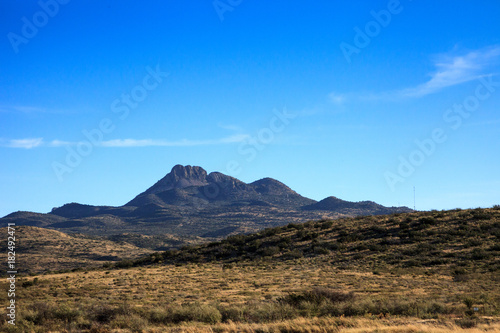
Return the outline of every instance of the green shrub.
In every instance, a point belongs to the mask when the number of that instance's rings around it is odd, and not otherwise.
[[[298,306],[302,303],[306,302],[319,305],[327,301],[332,303],[336,303],[350,301],[354,299],[355,295],[351,292],[345,292],[324,288],[315,288],[314,290],[297,293],[291,293],[286,296],[279,298],[278,301],[279,303],[288,304],[294,306]]]
[[[272,256],[277,254],[280,253],[280,248],[277,246],[268,246],[270,247],[266,247],[259,250],[258,253],[263,256]]]
[[[133,332],[142,332],[148,325],[148,321],[136,314],[130,315],[126,315],[120,314],[111,322],[110,326],[114,328],[127,329]]]
[[[54,312],[53,317],[62,321],[67,322],[71,322],[76,321],[76,319],[82,315],[82,312],[79,310],[66,304],[63,304],[54,310]]]
[[[322,246],[315,246],[313,249],[314,253],[322,255],[328,254],[331,252],[328,249]]]
[[[294,249],[290,251],[285,253],[283,256],[285,259],[295,259],[302,258],[304,255],[302,251],[298,249]]]
[[[478,319],[465,317],[465,318],[460,319],[456,320],[456,324],[462,328],[465,329],[473,328],[477,326],[477,320]]]
[[[170,316],[169,321],[176,324],[182,322],[200,322],[210,324],[215,324],[221,322],[222,318],[222,315],[218,309],[212,306],[204,304],[199,304],[194,304],[181,306],[171,307],[167,309]]]

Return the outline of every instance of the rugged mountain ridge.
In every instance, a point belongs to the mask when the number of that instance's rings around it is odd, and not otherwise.
[[[18,225],[27,225],[54,229],[66,232],[113,235],[127,232],[153,235],[165,233],[182,236],[221,237],[232,234],[253,232],[264,228],[313,219],[332,218],[347,216],[386,214],[412,211],[406,207],[385,207],[370,201],[356,203],[330,197],[319,202],[302,196],[277,180],[270,178],[264,178],[247,184],[233,177],[217,172],[207,173],[202,167],[176,165],[166,176],[124,205],[119,207],[86,205],[75,203],[70,203],[54,209],[48,214],[25,212],[18,212],[10,214],[0,220],[0,227],[14,221]]]
[[[125,205],[138,207],[151,204],[161,207],[167,207],[168,205],[189,206],[204,204],[219,206],[239,204],[243,205],[247,202],[260,203],[265,206],[284,206],[294,208],[314,203],[314,200],[303,197],[284,184],[271,178],[266,178],[247,184],[233,177],[217,172],[208,173],[200,167],[175,165],[169,174]]]

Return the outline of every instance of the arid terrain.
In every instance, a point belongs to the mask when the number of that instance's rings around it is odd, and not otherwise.
[[[155,253],[136,260],[126,260],[97,269],[93,268],[64,273],[23,276],[18,279],[19,319],[15,329],[4,323],[1,330],[10,332],[273,332],[500,332],[500,246],[500,208],[485,209],[421,212],[315,221],[272,228],[250,235],[233,236],[221,241]]]

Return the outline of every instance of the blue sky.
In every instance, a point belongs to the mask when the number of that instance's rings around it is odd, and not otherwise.
[[[500,204],[500,20],[500,1],[407,1],[249,1],[245,0],[171,1],[86,1],[69,0],[7,1],[0,2],[0,216],[19,210],[44,212],[68,202],[102,205],[122,205],[153,184],[177,164],[203,166],[208,172],[219,171],[249,182],[265,177],[277,178],[304,196],[319,200],[331,195],[350,201],[372,200],[385,205],[413,205],[413,186],[416,190],[416,207],[420,210],[483,207]]]

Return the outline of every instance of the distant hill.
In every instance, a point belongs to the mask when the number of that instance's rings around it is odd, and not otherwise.
[[[19,273],[38,273],[42,272],[67,270],[84,267],[102,267],[103,263],[118,261],[126,259],[134,259],[152,252],[152,249],[141,248],[126,242],[116,242],[108,240],[92,238],[82,235],[68,235],[59,231],[29,226],[16,227],[16,261]],[[3,241],[0,247],[0,256],[4,262],[6,261],[7,249],[7,243]],[[0,234],[7,235],[7,229],[2,227]]]
[[[386,207],[371,201],[352,202],[348,201],[342,200],[333,196],[331,196],[313,204],[301,207],[304,210],[309,210],[316,211],[314,210],[335,211],[344,214],[353,216],[362,215],[366,215],[365,212],[370,211],[372,215],[381,215],[390,214],[396,211],[404,212],[400,207]],[[407,212],[411,210],[408,209]]]
[[[15,212],[0,219],[0,227],[4,227],[10,222],[14,222],[18,225],[34,226],[58,230],[68,233],[80,233],[92,235],[114,235],[126,233],[132,234],[155,235],[168,234],[179,237],[195,237],[216,238],[236,234],[254,232],[265,228],[309,220],[325,218],[337,218],[347,216],[386,214],[412,211],[406,207],[385,207],[370,201],[354,203],[331,197],[325,199],[319,202],[302,196],[277,180],[270,178],[265,178],[248,184],[233,177],[217,172],[208,173],[201,167],[175,165],[167,175],[123,206],[118,207],[104,206],[94,206],[76,203],[70,203],[54,209],[48,214],[25,212]]]
[[[161,263],[165,264],[218,262],[225,264],[265,260],[269,262],[276,262],[300,259],[326,261],[339,268],[350,269],[394,270],[400,268],[450,274],[456,279],[466,279],[469,274],[479,274],[483,272],[500,272],[500,206],[492,209],[479,209],[421,212],[315,221],[266,229],[253,234],[231,236],[221,241],[158,253],[133,261],[119,263],[117,267],[150,265]]]

